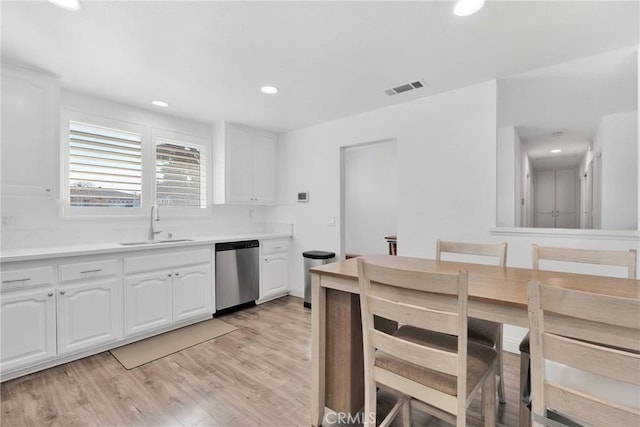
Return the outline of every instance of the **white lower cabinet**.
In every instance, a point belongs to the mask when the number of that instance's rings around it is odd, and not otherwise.
[[[278,297],[285,295],[289,292],[289,282],[288,278],[289,264],[289,239],[272,239],[261,241],[261,266],[260,297],[259,302],[263,302]]]
[[[207,264],[191,267],[187,267],[175,270],[172,283],[173,301],[173,322],[176,322],[200,315],[212,313],[212,279],[211,264]]]
[[[166,252],[158,253],[148,252],[124,259],[125,273],[124,288],[125,312],[125,325],[124,332],[127,337],[150,331],[201,316],[213,314],[213,284],[211,247],[179,252]]]
[[[42,288],[36,290],[3,294],[0,306],[1,336],[2,344],[0,348],[0,369],[4,371],[54,358],[56,354],[56,298],[54,288]]]
[[[268,299],[288,292],[288,253],[282,253],[280,254],[267,255],[263,257],[262,265],[263,267],[263,283],[261,295],[261,299]]]
[[[88,355],[177,327],[205,319],[214,312],[213,245],[206,244],[184,248],[133,251],[125,256],[93,255],[9,262],[2,263],[0,291],[0,380],[6,380]],[[269,268],[272,276],[285,275],[276,261]]]
[[[125,336],[129,336],[172,324],[172,278],[170,269],[126,278],[124,282],[125,296]]]
[[[58,354],[61,355],[118,340],[121,334],[121,310],[119,286],[119,279],[116,277],[85,283],[59,287],[57,299],[58,303]]]

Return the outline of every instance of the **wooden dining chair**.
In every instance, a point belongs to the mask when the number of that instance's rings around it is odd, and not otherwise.
[[[532,383],[533,425],[538,426],[559,425],[549,420],[548,410],[581,424],[596,426],[640,426],[640,328],[638,317],[640,310],[640,299],[635,299],[600,295],[545,286],[536,281],[530,281],[528,286]],[[563,369],[577,370],[583,375],[592,375],[595,380],[617,384],[622,388],[618,397],[610,392],[603,392],[601,387],[589,388],[574,380],[575,375],[566,375],[566,381],[548,374],[555,364]]]
[[[594,264],[624,267],[627,269],[627,277],[636,279],[637,251],[633,249],[628,251],[602,250],[583,249],[548,247],[542,247],[535,244],[532,247],[532,264],[534,270],[539,270],[541,260],[552,261],[559,261],[573,263]],[[525,389],[529,378],[530,350],[530,336],[528,333],[520,344],[520,388],[521,394],[525,394]],[[521,400],[519,415],[519,427],[527,427],[531,425],[531,413],[525,402]]]
[[[401,394],[398,402],[379,426],[388,426],[402,410],[404,427],[411,426],[411,405],[454,423],[458,427],[466,425],[466,410],[475,395],[482,390],[485,426],[495,426],[495,368],[497,357],[494,349],[467,341],[467,315],[468,273],[451,274],[422,272],[392,268],[369,263],[363,258],[358,258],[358,267],[363,335],[365,383],[364,426],[376,426],[376,387],[382,385]],[[391,335],[374,328],[374,315],[398,322],[402,326]]]
[[[500,403],[505,403],[505,395],[503,353],[503,324],[486,320],[474,318],[469,318],[468,325],[468,337],[469,341],[479,343],[496,349],[498,356],[498,365],[497,372],[499,380],[498,383],[498,396]],[[499,266],[506,266],[507,252],[508,247],[507,243],[495,244],[483,244],[447,241],[442,241],[438,239],[436,245],[436,260],[441,260],[441,253],[453,253],[457,254],[481,256],[493,258],[497,260]]]

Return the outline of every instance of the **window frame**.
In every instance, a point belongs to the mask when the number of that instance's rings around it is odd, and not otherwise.
[[[148,191],[145,187],[145,172],[146,164],[149,160],[145,148],[145,142],[148,138],[146,127],[139,124],[113,119],[69,109],[64,109],[61,113],[62,121],[60,128],[61,135],[60,176],[61,183],[60,188],[61,212],[63,217],[79,218],[86,217],[110,217],[137,217],[142,216],[150,204],[148,198]],[[118,130],[140,134],[142,148],[141,153],[142,187],[140,207],[123,208],[107,207],[79,207],[70,205],[70,146],[69,139],[71,121]]]
[[[154,128],[148,125],[116,119],[95,114],[87,113],[64,107],[61,112],[60,141],[61,148],[59,161],[60,167],[60,218],[65,219],[85,219],[146,218],[152,205],[156,204],[156,142],[158,138],[167,141],[173,141],[200,149],[204,156],[206,195],[206,207],[196,209],[192,208],[160,207],[160,218],[201,217],[212,216],[213,212],[212,205],[213,195],[212,186],[213,167],[211,138],[204,138],[158,128]],[[141,134],[142,156],[141,168],[142,172],[142,190],[140,207],[121,208],[113,207],[79,207],[70,205],[70,146],[69,139],[71,121],[129,132]]]
[[[158,206],[162,215],[173,217],[192,217],[207,216],[212,214],[212,201],[213,197],[212,186],[212,151],[211,140],[159,128],[152,128],[151,133],[149,146],[152,151],[151,155],[153,162],[152,196],[155,204],[157,200],[156,185],[156,151],[159,140],[171,143],[182,144],[199,149],[201,154],[201,166],[203,165],[202,159],[204,159],[205,180],[206,191],[205,196],[205,207],[200,208]]]

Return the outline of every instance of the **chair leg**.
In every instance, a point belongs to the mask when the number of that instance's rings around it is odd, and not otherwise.
[[[497,361],[489,374],[484,380],[482,388],[482,409],[484,420],[484,427],[495,427],[496,423],[496,409],[495,405],[496,395],[496,369]],[[459,414],[457,416],[465,416]]]
[[[412,422],[411,405],[411,399],[407,399],[407,400],[404,405],[402,411],[403,427],[411,427]]]
[[[376,427],[376,416],[377,390],[376,383],[368,378],[365,378],[365,388],[364,417],[364,427]]]
[[[498,388],[498,396],[500,404],[506,402],[505,394],[504,375],[503,348],[503,327],[501,324],[499,336],[496,342],[496,350],[498,357],[497,363],[498,363],[497,367],[499,379]]]
[[[526,404],[522,400],[522,395],[526,386],[528,379],[528,374],[530,359],[530,354],[521,351],[520,358],[520,371],[519,404],[519,427],[531,427],[531,413]]]

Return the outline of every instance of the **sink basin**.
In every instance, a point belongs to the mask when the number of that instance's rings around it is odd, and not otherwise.
[[[156,244],[162,244],[171,243],[182,242],[193,241],[193,239],[166,239],[168,240],[147,241],[127,242],[119,243],[120,245],[127,246],[143,245]]]

